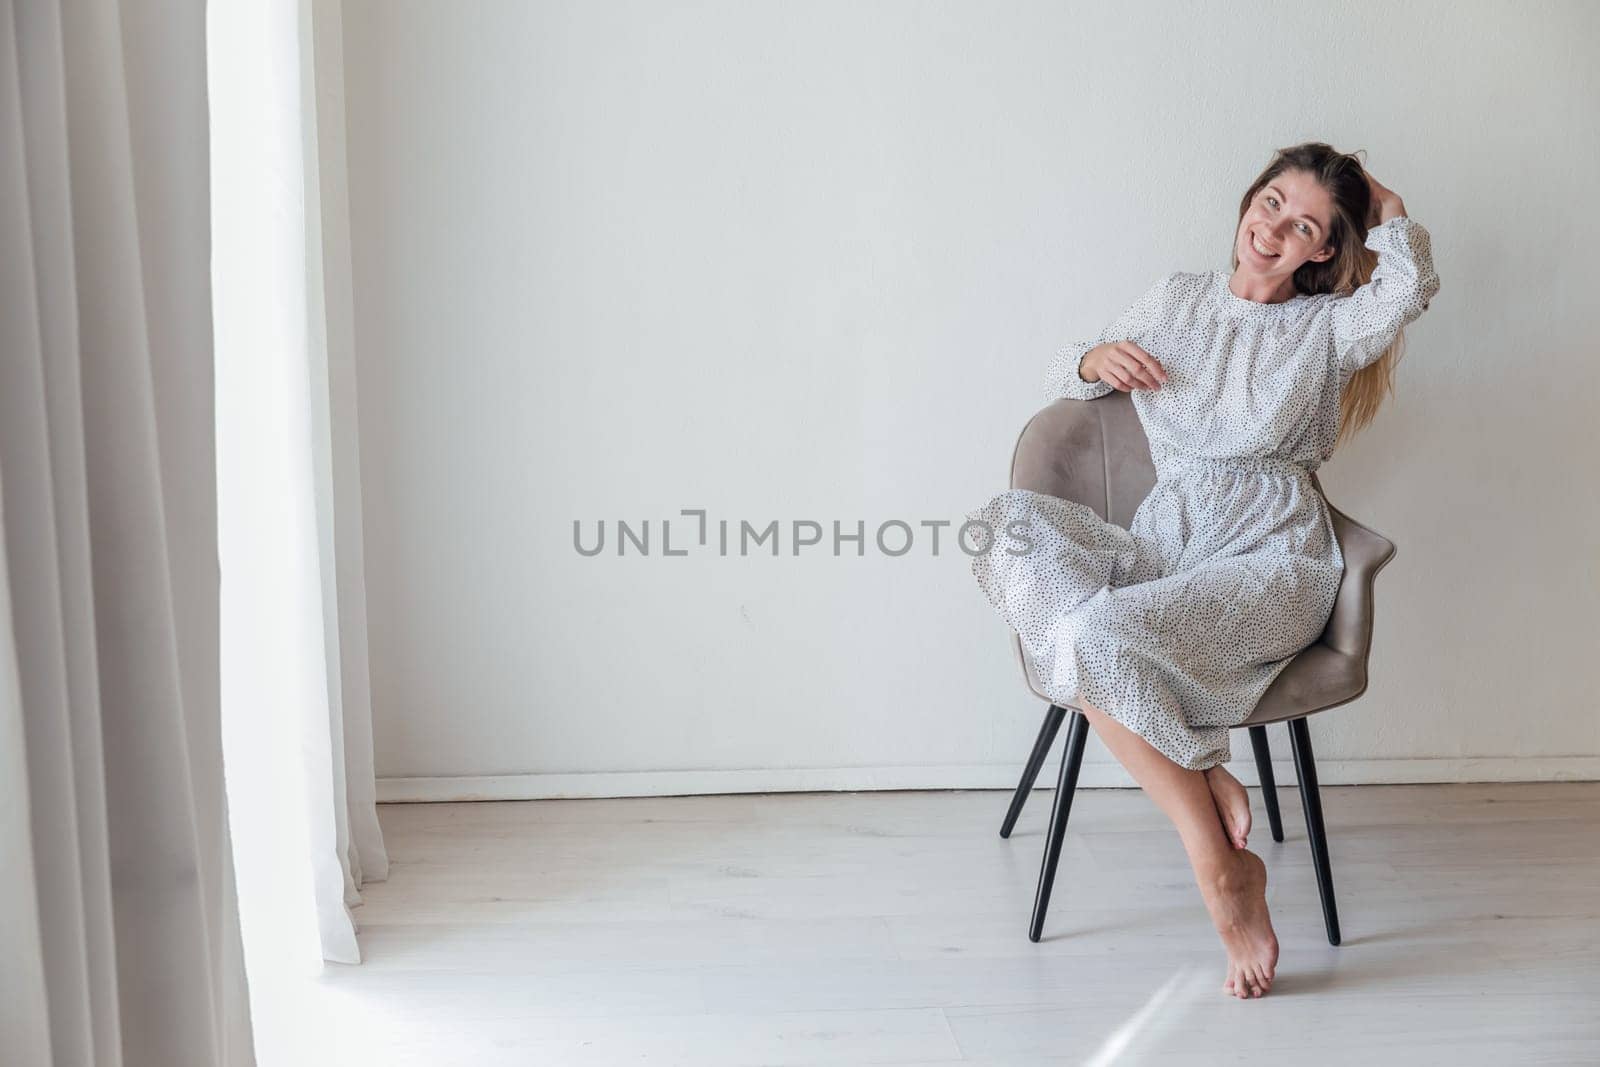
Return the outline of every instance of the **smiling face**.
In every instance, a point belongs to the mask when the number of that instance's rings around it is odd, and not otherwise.
[[[1241,220],[1236,236],[1235,254],[1238,259],[1238,272],[1268,284],[1288,284],[1299,267],[1307,262],[1322,262],[1332,257],[1333,249],[1327,243],[1334,206],[1332,198],[1314,176],[1302,170],[1288,169],[1270,179],[1256,194]]]

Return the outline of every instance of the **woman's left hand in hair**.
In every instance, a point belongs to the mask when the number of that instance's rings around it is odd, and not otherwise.
[[[1370,227],[1406,214],[1406,209],[1399,195],[1381,184],[1371,173],[1367,171],[1366,175],[1371,191],[1371,206],[1369,211],[1368,226]]]

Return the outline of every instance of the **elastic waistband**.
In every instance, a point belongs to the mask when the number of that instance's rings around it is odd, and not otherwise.
[[[1303,465],[1280,457],[1266,456],[1210,457],[1187,456],[1176,456],[1168,459],[1158,466],[1158,478],[1176,476],[1196,471],[1249,471],[1275,473],[1309,479],[1311,470]]]

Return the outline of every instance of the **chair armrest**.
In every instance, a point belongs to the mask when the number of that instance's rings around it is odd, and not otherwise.
[[[1090,400],[1059,398],[1036,413],[1019,435],[1012,459],[1010,481],[1011,486],[1085,504],[1105,520],[1127,527],[1137,507],[1156,482],[1147,439],[1128,393],[1118,391]]]
[[[1101,422],[1093,401],[1062,397],[1034,414],[1019,434],[1011,461],[1010,486],[1087,504],[1101,511],[1105,498],[1105,453]]]
[[[1370,652],[1374,613],[1374,588],[1376,575],[1397,553],[1393,542],[1334,507],[1330,502],[1328,506],[1345,565],[1335,604],[1320,641],[1342,654],[1356,658],[1364,665]]]

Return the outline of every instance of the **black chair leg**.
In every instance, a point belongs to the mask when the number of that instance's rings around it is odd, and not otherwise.
[[[1336,946],[1340,944],[1340,932],[1331,873],[1331,867],[1312,748],[1306,718],[1302,717],[1288,721],[1295,764],[1313,857],[1329,943]]]
[[[1001,827],[1000,834],[1003,839],[1009,837],[1031,791],[1066,713],[1065,709],[1052,704],[1047,711],[1037,738]]]
[[[1267,813],[1272,839],[1276,842],[1284,842],[1284,837],[1278,797],[1272,765],[1270,743],[1265,725],[1249,726],[1249,734],[1253,746],[1260,784]]]
[[[1089,726],[1088,718],[1080,711],[1073,709],[1056,790],[1029,934],[1030,941],[1036,942],[1040,940],[1058,863],[1062,849],[1071,805],[1074,796]]]

